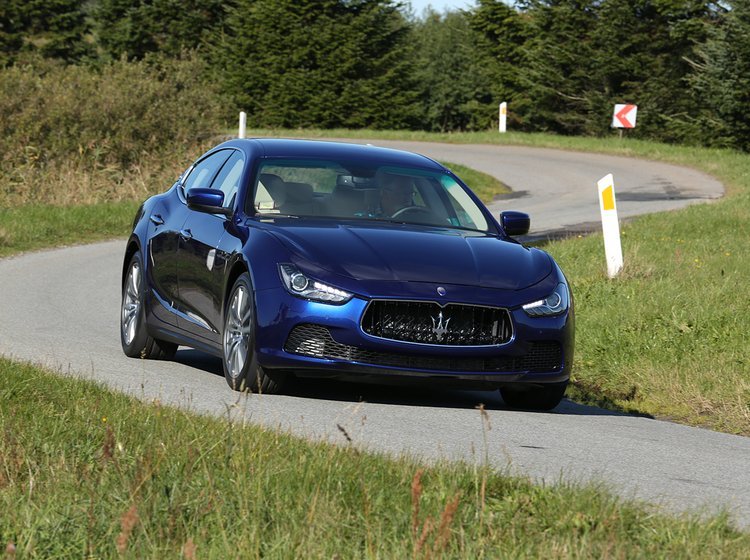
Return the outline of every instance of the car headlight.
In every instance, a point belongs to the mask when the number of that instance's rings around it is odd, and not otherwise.
[[[291,264],[279,264],[280,273],[284,284],[287,290],[294,295],[303,298],[328,303],[343,303],[349,301],[353,296],[353,294],[310,278],[303,273],[295,266]]]
[[[569,294],[567,285],[563,283],[559,283],[553,292],[544,299],[529,303],[522,306],[527,315],[533,317],[552,316],[559,315],[568,310],[569,304]]]

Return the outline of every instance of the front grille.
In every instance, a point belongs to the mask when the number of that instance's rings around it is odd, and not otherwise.
[[[533,372],[538,373],[559,371],[562,367],[562,352],[559,343],[552,341],[534,342],[526,354],[521,356],[473,357],[438,357],[366,350],[358,347],[339,343],[334,340],[326,327],[310,324],[303,324],[294,328],[287,339],[284,350],[291,353],[319,358],[349,361],[366,364],[395,367],[412,370],[433,370],[471,372]]]
[[[498,345],[506,343],[512,338],[512,329],[510,316],[506,309],[471,305],[449,304],[442,307],[433,302],[396,301],[388,300],[372,300],[368,306],[362,320],[362,329],[369,335],[386,339],[424,344],[459,346],[477,346]]]

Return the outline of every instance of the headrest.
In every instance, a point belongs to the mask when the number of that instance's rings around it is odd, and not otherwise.
[[[306,183],[288,182],[287,181],[286,186],[287,201],[305,202],[313,199],[313,189],[312,185]]]
[[[277,206],[283,203],[286,199],[286,186],[283,180],[278,175],[267,173],[262,173],[259,178],[261,183],[266,189]]]
[[[283,188],[284,182],[280,177],[274,174],[268,173],[261,173],[259,179],[264,185],[267,189],[273,189],[279,187]]]

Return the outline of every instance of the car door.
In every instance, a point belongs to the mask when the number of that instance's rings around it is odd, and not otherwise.
[[[188,214],[188,209],[184,198],[181,193],[182,184],[177,184],[174,191],[167,197],[152,208],[149,217],[148,231],[151,277],[157,298],[161,304],[153,307],[153,312],[157,318],[174,326],[179,324],[178,316],[173,311],[178,298],[177,256],[180,238],[180,232]]]
[[[210,185],[222,165],[231,154],[231,150],[220,150],[200,159],[189,169],[173,193],[160,208],[155,209],[150,218],[154,228],[154,233],[151,237],[150,246],[153,278],[164,304],[176,310],[180,315],[184,315],[185,310],[179,294],[179,277],[182,264],[179,257],[180,245],[185,234],[184,225],[192,211],[187,207],[185,193],[190,188]],[[182,326],[185,321],[178,319],[169,321]]]
[[[211,214],[191,210],[183,227],[183,233],[180,246],[180,259],[181,263],[179,285],[180,297],[190,321],[182,327],[193,335],[219,344],[222,327],[223,294],[227,263],[232,253],[240,249],[240,241],[233,235],[234,229],[232,219],[220,214]],[[224,192],[224,208],[235,208],[235,200],[245,165],[245,155],[236,149],[225,162],[213,181],[210,187]]]

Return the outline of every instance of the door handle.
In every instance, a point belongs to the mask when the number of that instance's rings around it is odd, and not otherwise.
[[[164,220],[161,215],[157,214],[152,214],[149,218],[151,222],[158,226],[164,224]]]
[[[180,231],[180,236],[185,240],[189,240],[193,237],[190,229],[183,229],[181,230]]]

